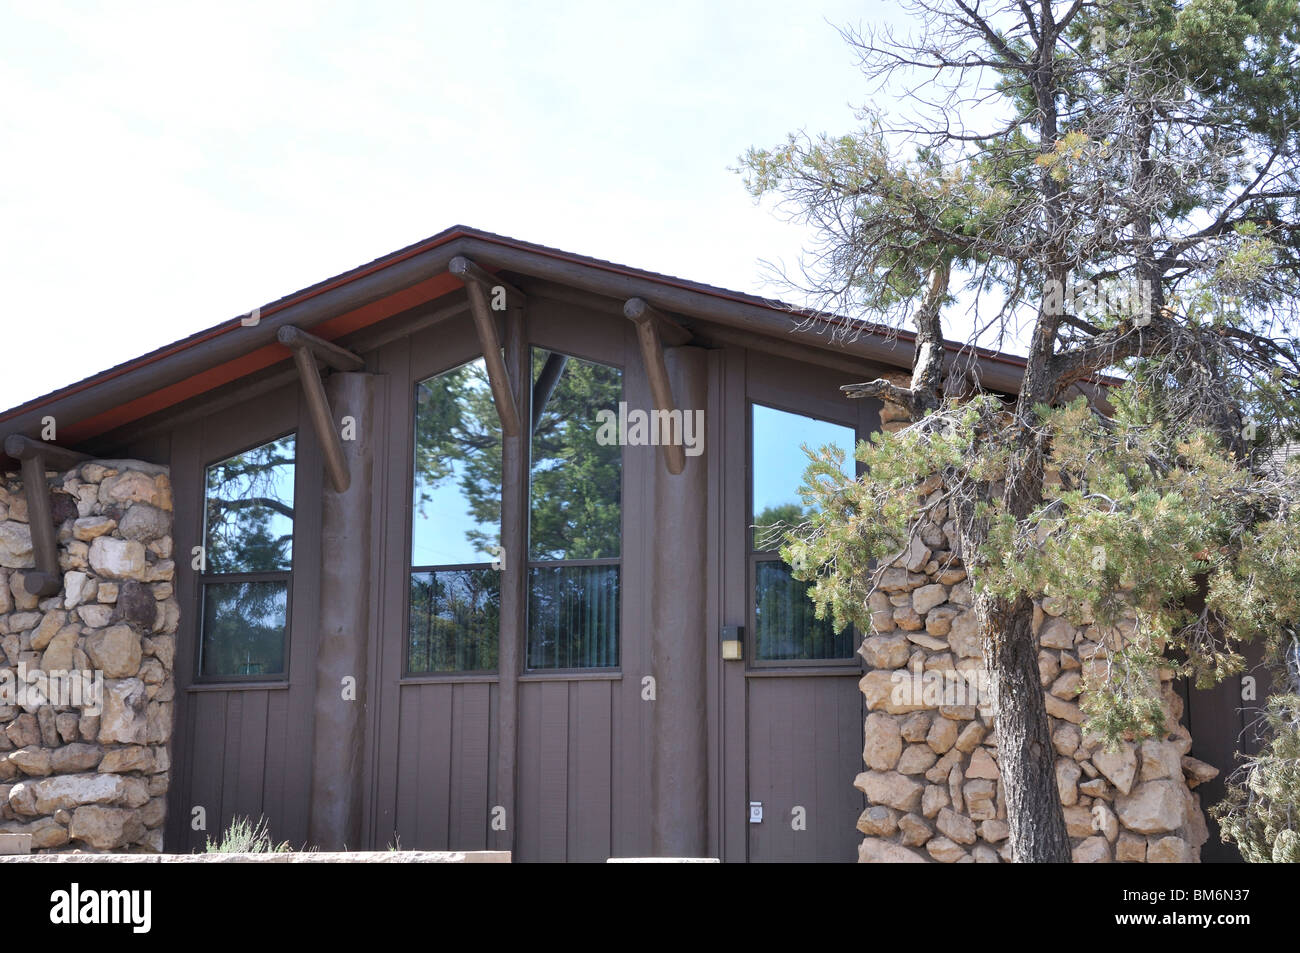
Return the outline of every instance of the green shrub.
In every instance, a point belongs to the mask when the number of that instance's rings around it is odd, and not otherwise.
[[[235,817],[218,842],[213,842],[209,837],[205,847],[205,853],[278,853],[292,851],[288,841],[275,845],[271,839],[266,819],[262,816],[255,822],[246,817]]]
[[[1300,694],[1278,694],[1269,697],[1265,710],[1267,741],[1259,753],[1246,758],[1228,781],[1226,798],[1210,810],[1219,822],[1222,839],[1235,845],[1246,860],[1253,863],[1300,863]]]

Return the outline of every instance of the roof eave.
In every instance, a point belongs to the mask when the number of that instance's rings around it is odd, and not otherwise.
[[[147,397],[224,364],[261,351],[264,365],[289,359],[289,352],[275,340],[279,329],[289,324],[308,330],[418,284],[447,274],[450,259],[460,254],[484,266],[556,282],[615,299],[641,297],[663,310],[772,337],[796,334],[801,342],[829,352],[846,353],[888,366],[910,367],[912,334],[904,331],[864,330],[853,340],[831,341],[831,335],[797,331],[810,315],[779,303],[469,229],[457,225],[430,238],[260,308],[256,324],[241,316],[0,414],[0,435],[15,433],[37,436],[46,417],[55,416],[61,433],[77,434],[76,424],[108,409]],[[976,358],[983,387],[1008,393],[1017,391],[1025,362],[1013,356],[981,351]],[[832,315],[816,315],[830,323],[850,324],[846,319]]]

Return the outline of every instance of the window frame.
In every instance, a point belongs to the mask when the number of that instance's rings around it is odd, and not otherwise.
[[[532,361],[534,349],[561,354],[569,358],[618,370],[620,377],[620,401],[627,400],[627,370],[624,361],[581,353],[566,346],[551,346],[526,335],[527,363],[529,372],[522,415],[528,429],[523,470],[527,477],[526,491],[523,495],[525,508],[525,559],[521,560],[519,569],[524,573],[521,639],[519,650],[520,676],[528,678],[562,677],[575,675],[621,677],[624,658],[626,627],[626,576],[625,571],[627,528],[627,445],[620,443],[619,498],[619,556],[590,559],[536,560],[532,558],[532,492],[533,436],[531,429],[533,384]],[[595,667],[534,667],[529,664],[529,651],[531,632],[530,606],[532,601],[531,572],[534,568],[601,566],[618,566],[618,600],[617,665]]]
[[[746,670],[785,670],[792,669],[823,670],[860,669],[860,659],[857,653],[863,636],[856,625],[849,624],[851,649],[848,656],[804,659],[759,659],[757,653],[757,621],[756,588],[758,563],[782,561],[777,550],[759,550],[755,548],[754,531],[755,522],[754,503],[754,410],[756,406],[847,428],[854,433],[854,445],[845,449],[853,456],[858,441],[862,439],[857,422],[847,416],[839,418],[798,407],[765,396],[760,398],[748,393],[745,398],[745,535],[746,621],[744,653]],[[860,477],[865,469],[854,457],[854,473]]]
[[[200,524],[200,543],[204,559],[204,571],[195,574],[195,639],[193,684],[214,685],[232,685],[249,684],[266,685],[285,684],[290,682],[292,667],[293,594],[295,573],[299,556],[297,510],[301,496],[299,463],[301,458],[300,429],[295,427],[272,436],[258,439],[212,458],[201,465],[202,494],[199,512]],[[294,437],[293,483],[294,491],[293,545],[289,569],[236,573],[212,573],[207,568],[208,519],[207,512],[208,493],[207,474],[210,468],[240,454],[290,437]],[[281,581],[285,584],[285,617],[283,639],[284,666],[282,672],[263,674],[208,675],[203,672],[205,635],[204,628],[206,593],[209,585],[231,584]]]

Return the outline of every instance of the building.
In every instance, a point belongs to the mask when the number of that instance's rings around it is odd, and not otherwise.
[[[275,839],[327,848],[511,849],[519,861],[602,861],[611,856],[715,856],[727,861],[853,861],[858,855],[865,714],[858,638],[818,622],[760,526],[797,508],[802,443],[851,445],[882,425],[879,403],[844,399],[839,386],[910,368],[910,337],[867,328],[847,344],[801,325],[783,304],[457,226],[419,243],[0,415],[10,477],[0,559],[8,578],[8,663],[102,670],[106,701],[93,722],[68,705],[0,706],[10,749],[0,751],[0,791],[11,788],[5,824],[34,830],[48,850],[81,843],[104,849],[197,850],[236,816],[267,817]],[[1188,696],[1185,713],[1202,760],[1227,766],[1243,716],[1232,689]],[[979,377],[992,390],[1014,390],[1022,364],[1013,356],[981,353]],[[60,821],[52,777],[80,778]],[[21,489],[55,472],[50,498]]]

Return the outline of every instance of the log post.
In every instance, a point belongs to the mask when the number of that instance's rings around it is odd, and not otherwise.
[[[324,387],[335,410],[356,419],[355,438],[340,443],[340,451],[351,480],[342,493],[325,486],[322,496],[320,597],[315,656],[315,684],[309,842],[322,850],[358,849],[361,837],[368,642],[372,618],[370,610],[374,450],[376,443],[374,376],[360,373],[334,373]]]
[[[499,653],[498,728],[495,805],[505,807],[505,829],[493,825],[488,832],[492,849],[514,850],[518,818],[517,788],[519,675],[523,668],[522,656],[526,639],[529,457],[531,430],[503,437],[502,457],[501,582],[501,619]],[[505,356],[520,409],[526,411],[532,371],[522,307],[511,307],[507,314]]]
[[[707,588],[709,577],[707,561],[707,454],[682,458],[682,469],[674,475],[669,468],[653,467],[651,480],[654,520],[650,586],[652,671],[656,681],[656,698],[652,715],[651,788],[651,847],[656,856],[701,857],[707,850],[707,721],[706,714]],[[694,347],[676,347],[666,351],[665,371],[684,414],[705,410],[708,391],[707,351]]]

